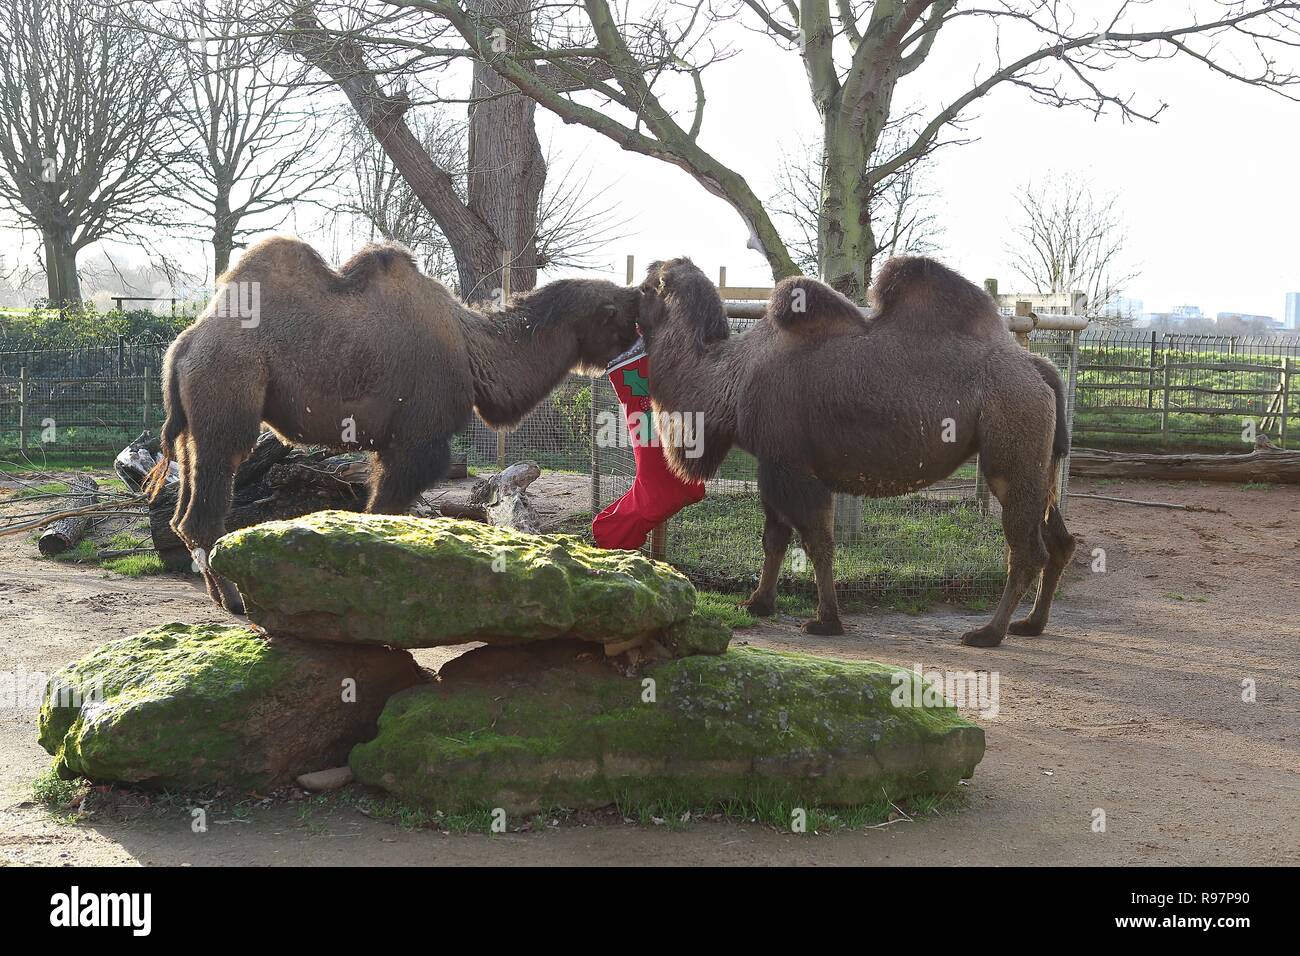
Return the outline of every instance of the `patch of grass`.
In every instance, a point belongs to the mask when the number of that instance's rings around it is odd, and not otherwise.
[[[61,481],[54,481],[21,488],[13,495],[13,499],[23,499],[39,497],[49,495],[57,495],[65,493],[69,490],[68,484]]]
[[[52,766],[40,773],[33,782],[31,791],[33,800],[46,809],[55,820],[62,823],[70,823],[75,822],[77,814],[73,807],[80,804],[90,785],[84,780],[65,780],[58,776]]]
[[[47,454],[31,453],[24,459],[14,448],[6,452],[0,450],[0,473],[17,474],[36,472],[63,471],[111,472],[114,453],[102,451],[79,453],[51,453]],[[123,447],[130,439],[122,443]]]
[[[1268,482],[1247,482],[1242,485],[1241,489],[1246,491],[1263,490],[1274,490],[1278,485]]]
[[[162,573],[166,570],[155,551],[99,559],[100,551],[127,550],[150,547],[150,539],[122,531],[101,542],[96,542],[88,538],[84,539],[74,548],[60,554],[52,556],[53,560],[72,563],[94,565],[109,571],[130,577],[138,577]]]
[[[993,599],[1000,591],[1005,578],[1004,542],[997,519],[981,513],[973,502],[935,498],[865,499],[861,533],[853,540],[837,545],[835,563],[837,590],[844,607],[882,606],[921,613],[937,600],[973,601]],[[683,512],[669,528],[669,558],[700,587],[726,593],[747,593],[762,562],[762,509],[756,493],[714,494]],[[782,591],[807,596],[815,594],[814,570],[803,551],[792,546],[783,569]]]
[[[737,606],[744,598],[739,595],[727,594],[712,591],[702,590],[697,592],[696,607],[698,611],[709,613],[733,629],[742,629],[754,627],[758,620],[745,609]]]

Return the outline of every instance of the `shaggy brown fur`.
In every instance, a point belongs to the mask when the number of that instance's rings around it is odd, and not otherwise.
[[[206,553],[224,530],[234,472],[266,423],[285,441],[375,452],[368,512],[404,513],[422,490],[442,478],[450,462],[449,438],[466,427],[474,410],[493,428],[514,425],[574,367],[599,369],[636,340],[637,291],[598,280],[560,280],[514,298],[501,313],[486,313],[464,306],[441,284],[420,274],[408,251],[396,244],[365,247],[336,272],[309,246],[294,238],[274,237],[255,245],[221,280],[213,304],[169,347],[162,371],[167,418],[161,435],[165,458],[155,470],[155,490],[174,457],[182,475],[172,527],[195,555],[213,597],[235,612],[243,608],[235,588],[206,570]],[[222,292],[249,288],[252,282],[261,293],[258,321],[241,319]]]
[[[650,362],[652,395],[660,410],[704,414],[704,451],[690,459],[671,441],[664,442],[671,466],[685,478],[704,479],[715,473],[733,442],[758,458],[760,491],[765,511],[764,560],[760,583],[746,605],[756,614],[772,614],[780,568],[793,531],[797,529],[817,575],[818,617],[804,626],[812,633],[841,633],[832,570],[832,491],[872,497],[903,495],[944,479],[978,451],[982,471],[1000,503],[1009,550],[1009,577],[992,622],[963,636],[964,643],[994,647],[1006,633],[1039,634],[1046,625],[1055,586],[1075,547],[1054,500],[1056,476],[1069,442],[1061,381],[1053,365],[1017,346],[986,293],[932,259],[893,258],[882,269],[873,292],[878,311],[865,321],[852,303],[813,279],[786,280],[776,288],[765,320],[743,335],[731,339],[715,286],[687,259],[655,264],[641,290],[641,321]],[[1010,624],[1010,616],[1028,587],[1041,574],[1038,596],[1029,618]],[[806,314],[792,310],[793,289],[808,289]]]

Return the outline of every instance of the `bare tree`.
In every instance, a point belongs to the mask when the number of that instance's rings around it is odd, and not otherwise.
[[[352,174],[343,186],[344,199],[337,208],[337,213],[361,224],[370,239],[380,238],[400,242],[412,250],[421,261],[425,272],[449,284],[454,284],[456,264],[449,242],[428,210],[371,133],[355,122],[349,132],[347,152]],[[407,116],[408,124],[435,166],[448,172],[454,187],[463,196],[465,145],[463,124],[451,123],[441,111],[414,111]]]
[[[1087,295],[1088,314],[1108,324],[1125,324],[1114,303],[1120,294],[1138,275],[1124,264],[1124,249],[1128,234],[1115,197],[1095,199],[1091,185],[1072,175],[1048,175],[1041,183],[1027,183],[1017,192],[1018,216],[1012,227],[1013,239],[1007,249],[1013,269],[1039,293],[1061,293],[1082,292]]]
[[[887,257],[898,254],[931,254],[938,250],[943,227],[934,207],[935,194],[928,184],[923,160],[918,160],[900,169],[876,185],[867,206],[876,243],[876,256]],[[800,156],[784,156],[778,173],[775,194],[768,205],[782,229],[786,244],[797,266],[805,273],[818,272],[819,229],[821,185],[825,178],[824,152],[818,144],[806,146]],[[873,157],[890,156],[899,149],[908,133],[905,118],[891,125]]]
[[[0,163],[0,203],[41,236],[49,301],[61,305],[82,299],[77,273],[77,253],[91,243],[110,237],[145,242],[144,228],[168,223],[163,175],[168,159],[155,142],[173,105],[165,81],[173,66],[172,58],[131,25],[120,10],[92,7],[88,0],[0,0]]]
[[[822,164],[818,216],[818,266],[822,277],[853,298],[862,299],[879,244],[868,209],[878,185],[941,144],[977,101],[999,86],[1012,84],[1043,104],[1117,113],[1124,119],[1156,120],[1165,104],[1145,104],[1131,91],[1114,88],[1112,69],[1117,62],[1185,57],[1224,77],[1293,97],[1299,77],[1281,61],[1297,47],[1300,0],[1194,0],[1191,14],[1130,0],[1071,5],[1060,0],[993,0],[961,10],[955,0],[689,0],[614,8],[607,0],[536,4],[531,31],[515,32],[507,20],[468,0],[375,0],[379,5],[413,15],[400,36],[380,30],[381,38],[410,57],[450,55],[444,24],[453,26],[466,50],[565,121],[585,125],[625,148],[678,165],[736,210],[777,278],[796,271],[796,265],[759,197],[740,174],[701,146],[700,133],[707,99],[703,71],[729,52],[713,41],[715,26],[730,21],[763,34],[801,58],[822,127]],[[991,61],[964,92],[928,111],[907,143],[892,155],[872,158],[893,115],[898,82],[928,65],[939,35],[978,43]]]
[[[243,247],[249,234],[281,224],[296,205],[315,201],[338,177],[340,152],[324,144],[327,123],[309,103],[299,84],[305,67],[284,57],[273,37],[246,35],[240,25],[253,7],[253,0],[189,0],[155,14],[157,31],[174,39],[180,70],[168,77],[168,87],[176,106],[170,119],[172,133],[181,145],[180,161],[168,166],[174,199],[201,217],[197,225],[210,231],[216,277],[226,271],[233,249]]]

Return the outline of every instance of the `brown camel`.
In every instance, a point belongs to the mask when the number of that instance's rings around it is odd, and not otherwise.
[[[243,606],[235,587],[207,570],[206,555],[223,531],[236,469],[252,448],[264,423],[286,441],[375,452],[367,511],[405,513],[420,492],[443,477],[449,465],[451,436],[465,429],[474,410],[493,428],[513,426],[574,368],[599,369],[636,340],[637,291],[600,280],[560,280],[514,298],[498,313],[463,306],[442,284],[421,274],[408,251],[392,243],[365,247],[336,272],[308,245],[294,238],[274,237],[256,244],[220,279],[217,295],[207,309],[169,348],[162,371],[167,416],[160,439],[165,456],[155,469],[153,487],[159,488],[170,458],[177,460],[182,476],[172,526],[203,572],[211,597],[238,614]]]
[[[693,458],[663,429],[669,464],[683,477],[703,480],[713,475],[734,443],[758,458],[758,483],[765,514],[763,564],[758,586],[745,605],[756,615],[772,614],[781,564],[794,528],[814,566],[818,595],[818,615],[803,628],[817,634],[842,634],[833,580],[832,491],[880,498],[913,492],[947,477],[978,451],[981,470],[1000,503],[1009,553],[1009,572],[1004,592],[990,624],[964,634],[962,643],[996,647],[1007,633],[1037,636],[1047,624],[1054,589],[1075,548],[1056,504],[1056,478],[1069,443],[1061,380],[1053,364],[1016,344],[987,294],[954,272],[926,257],[898,257],[885,263],[874,286],[875,314],[866,319],[848,299],[816,280],[798,276],[777,284],[764,319],[744,334],[733,338],[714,284],[686,258],[653,264],[641,291],[640,320],[650,361],[651,393],[658,411],[702,415],[704,452]],[[1041,575],[1037,599],[1028,618],[1008,623],[1029,585]],[[692,416],[669,414],[663,420],[668,428]]]

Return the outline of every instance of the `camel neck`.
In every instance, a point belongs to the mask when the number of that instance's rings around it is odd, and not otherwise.
[[[486,423],[494,428],[515,425],[557,385],[578,361],[578,346],[572,328],[563,323],[541,322],[535,302],[530,298],[497,312],[471,311],[464,326],[474,384],[476,410]]]
[[[648,346],[651,386],[656,406],[663,411],[699,416],[704,430],[703,453],[697,458],[685,458],[669,447],[667,454],[674,469],[691,478],[702,480],[712,476],[735,441],[736,425],[736,398],[741,368],[739,360],[739,339],[729,338],[702,345],[689,330],[665,329]]]

